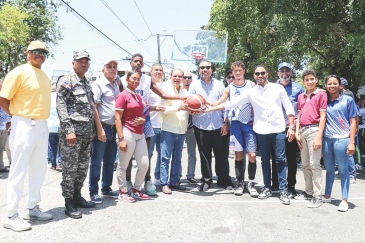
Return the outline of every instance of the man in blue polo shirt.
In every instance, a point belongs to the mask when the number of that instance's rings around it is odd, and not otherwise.
[[[279,78],[277,82],[283,86],[292,104],[295,112],[294,120],[295,122],[297,117],[298,111],[298,98],[299,94],[304,93],[304,88],[297,83],[292,80],[292,67],[288,62],[283,62],[278,65],[278,70],[277,74]],[[295,189],[297,169],[296,152],[298,148],[296,139],[295,138],[291,141],[286,140],[286,154],[288,173],[287,175],[288,189],[289,194],[292,198],[297,195],[296,189]],[[272,163],[272,176],[273,186],[278,185],[278,179],[277,172],[276,163]],[[285,120],[286,126],[286,133],[289,128],[289,123],[284,107],[283,112]]]

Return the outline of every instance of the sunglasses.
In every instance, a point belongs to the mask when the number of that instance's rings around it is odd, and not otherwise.
[[[203,70],[205,69],[210,70],[211,68],[211,66],[200,66],[200,69]]]
[[[257,76],[261,76],[259,75],[263,76],[267,73],[265,72],[256,72],[254,74]]]
[[[105,66],[109,69],[117,69],[117,66],[113,66],[115,65],[111,66],[113,65],[107,65]]]
[[[235,77],[233,76],[227,76],[228,79],[235,79]]]
[[[184,76],[184,79],[192,79],[192,77],[190,76]]]
[[[36,55],[43,55],[44,57],[48,57],[49,53],[43,50],[35,49],[37,50],[32,50],[30,51]]]
[[[279,70],[280,73],[290,73],[291,71],[292,70],[282,69],[284,70]]]

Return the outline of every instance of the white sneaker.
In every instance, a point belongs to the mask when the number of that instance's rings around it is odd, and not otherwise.
[[[45,221],[50,220],[54,217],[51,214],[43,212],[40,210],[39,205],[37,205],[32,209],[26,209],[26,211],[23,215],[23,219],[28,220],[34,220]]]
[[[339,206],[338,207],[338,211],[343,212],[349,211],[348,210],[348,203],[341,202]]]
[[[249,182],[248,185],[248,191],[251,197],[258,197],[259,194],[258,193],[255,187],[255,182]]]
[[[243,194],[244,190],[244,182],[239,182],[241,181],[237,182],[236,189],[235,187],[234,195],[235,195],[239,196]]]
[[[331,203],[332,199],[332,197],[328,198],[325,198],[323,195],[321,198],[323,203]]]
[[[16,214],[11,217],[6,219],[4,222],[3,227],[7,229],[10,229],[17,232],[22,231],[30,230],[32,227],[30,224],[22,220],[24,219],[20,218],[18,214]]]

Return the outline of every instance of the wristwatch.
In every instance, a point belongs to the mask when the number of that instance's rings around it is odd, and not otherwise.
[[[124,140],[124,136],[118,136],[119,141],[120,141]]]
[[[290,129],[295,130],[296,128],[296,126],[294,124],[293,126],[289,126]]]

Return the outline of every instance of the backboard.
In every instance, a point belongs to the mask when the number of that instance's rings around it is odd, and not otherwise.
[[[171,60],[182,61],[193,61],[195,56],[201,54],[206,59],[212,62],[217,63],[226,63],[227,59],[227,43],[228,33],[226,33],[224,38],[217,38],[215,31],[203,30],[174,30],[172,55]]]

